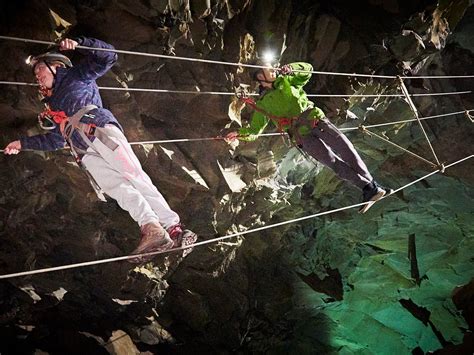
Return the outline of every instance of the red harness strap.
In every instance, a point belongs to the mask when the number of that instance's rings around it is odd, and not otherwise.
[[[68,117],[65,113],[64,111],[53,111],[48,107],[46,107],[44,111],[39,114],[39,118],[41,119],[48,118],[53,120],[56,124],[60,124],[68,119]]]
[[[270,119],[273,120],[277,127],[280,133],[284,132],[285,129],[290,128],[294,120],[298,119],[298,117],[292,117],[290,118],[273,115],[258,107],[253,99],[248,97],[241,97],[240,99],[246,104],[256,111],[261,113]]]
[[[61,133],[64,134],[69,118],[64,111],[55,111],[51,110],[49,106],[47,105],[44,110],[44,111],[40,113],[38,117],[40,121],[54,121],[60,128]],[[88,136],[94,136],[97,126],[93,123],[88,124],[84,123],[80,123],[80,129]],[[66,134],[69,137],[72,133],[73,128],[71,126]]]
[[[258,107],[255,102],[252,98],[244,97],[240,97],[241,100],[256,111],[261,113],[270,119],[273,120],[276,125],[279,132],[283,134],[285,129],[288,129],[288,133],[292,139],[290,139],[298,145],[301,144],[302,137],[299,131],[299,126],[306,124],[310,126],[313,130],[317,125],[319,120],[308,120],[307,116],[311,113],[309,108],[298,116],[293,117],[289,118],[277,116],[273,115]]]

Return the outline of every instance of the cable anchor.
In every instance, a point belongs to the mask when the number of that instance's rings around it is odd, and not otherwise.
[[[474,123],[474,115],[469,113],[472,111],[474,111],[474,110],[466,110],[465,113],[466,117],[472,122],[470,123]]]
[[[444,163],[440,163],[437,167],[438,168],[440,173],[444,174],[446,168],[445,167]]]
[[[368,134],[366,135],[371,136],[371,134],[367,129],[365,125],[361,124],[358,126],[358,130],[364,134]]]

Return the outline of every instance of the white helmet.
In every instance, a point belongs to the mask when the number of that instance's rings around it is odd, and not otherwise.
[[[35,67],[38,63],[43,62],[49,65],[58,62],[62,63],[65,67],[72,67],[73,65],[70,59],[66,56],[62,54],[55,52],[48,52],[35,56],[29,56],[26,61],[27,64],[31,66],[34,70]]]

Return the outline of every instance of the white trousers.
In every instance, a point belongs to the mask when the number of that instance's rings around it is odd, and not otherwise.
[[[112,131],[110,138],[119,146],[113,151],[96,138],[83,157],[82,162],[98,184],[106,194],[117,201],[121,208],[129,212],[130,216],[141,226],[151,222],[160,223],[164,228],[168,228],[180,222],[178,214],[172,210],[162,195],[153,184],[149,176],[144,172],[140,163],[127,140],[119,128],[109,123],[105,128]]]

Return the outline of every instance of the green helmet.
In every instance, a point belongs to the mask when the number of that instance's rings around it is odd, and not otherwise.
[[[72,67],[73,65],[70,59],[66,56],[62,54],[55,52],[49,52],[34,56],[29,56],[25,62],[29,65],[34,69],[37,64],[41,62],[44,62],[49,65],[52,64],[57,63],[61,63],[66,67]]]

